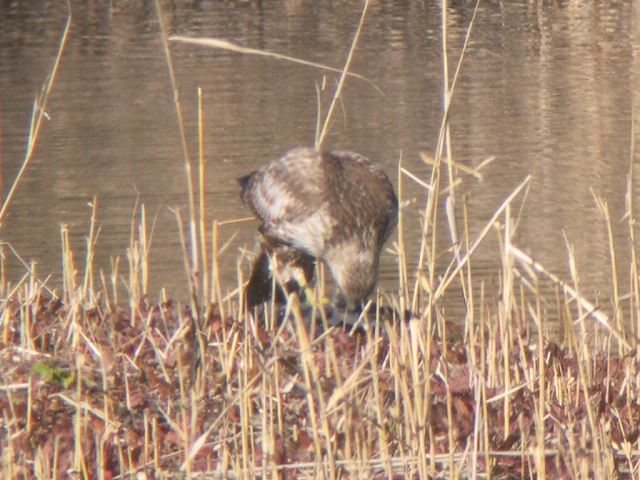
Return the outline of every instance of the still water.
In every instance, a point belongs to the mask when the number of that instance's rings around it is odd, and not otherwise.
[[[484,181],[465,180],[460,191],[468,194],[472,235],[478,233],[510,191],[530,173],[534,177],[516,236],[516,243],[561,278],[570,279],[564,236],[574,246],[584,294],[607,303],[612,287],[607,232],[590,189],[609,201],[623,284],[628,280],[628,226],[622,219],[630,164],[638,182],[637,156],[632,153],[633,111],[638,111],[640,11],[636,1],[482,1],[453,99],[450,119],[454,160],[471,168],[492,155],[497,160],[484,170]],[[60,284],[60,224],[69,225],[76,259],[82,259],[92,209],[87,205],[97,195],[100,232],[95,263],[110,274],[112,258],[126,255],[136,199],[145,204],[150,219],[156,218],[150,261],[150,298],[157,299],[162,286],[171,297],[185,300],[187,285],[174,209],[188,213],[183,156],[168,70],[153,1],[72,1],[72,26],[33,161],[25,175],[0,232],[22,258],[37,261],[37,272],[54,288]],[[235,179],[293,147],[313,144],[318,107],[317,86],[325,85],[321,100],[325,109],[339,76],[287,62],[173,42],[171,49],[183,107],[190,155],[197,159],[197,88],[202,88],[208,219],[224,221],[247,216]],[[442,116],[443,64],[440,1],[373,1],[371,5],[351,69],[371,82],[349,79],[325,146],[360,152],[381,164],[396,182],[398,160],[415,175],[426,178],[430,170],[418,153],[434,154]],[[242,45],[342,68],[363,6],[360,2],[286,0],[238,1],[162,1],[169,34],[219,38]],[[0,1],[0,88],[3,195],[7,190],[23,159],[33,100],[52,66],[67,13],[65,1]],[[233,289],[240,250],[255,245],[255,222],[222,227],[222,242],[236,235],[222,259],[224,288]],[[453,71],[474,10],[474,1],[452,1],[447,11],[449,67]],[[405,212],[405,232],[411,262],[416,260],[424,191],[405,176],[403,197],[416,200]],[[496,282],[501,265],[496,233],[492,233],[473,259],[474,272],[481,280]],[[381,285],[389,291],[397,287],[397,275],[393,257],[387,253],[381,272]],[[25,271],[11,253],[7,257],[7,274],[14,283]]]

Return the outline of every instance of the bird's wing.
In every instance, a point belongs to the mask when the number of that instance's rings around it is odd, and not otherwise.
[[[299,222],[312,215],[321,208],[325,201],[324,184],[325,180],[315,160],[309,156],[299,155],[295,157],[286,156],[253,173],[244,190],[244,200],[259,218],[267,223],[275,224],[283,222]]]
[[[314,256],[320,256],[324,253],[326,240],[331,237],[334,223],[330,214],[327,195],[331,193],[327,187],[327,176],[318,157],[319,153],[309,150],[296,150],[260,169],[251,179],[245,193],[245,201],[264,223],[260,228],[261,233],[273,242],[284,243],[305,251]]]

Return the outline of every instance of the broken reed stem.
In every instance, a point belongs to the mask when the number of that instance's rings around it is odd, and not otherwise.
[[[623,335],[610,325],[608,316],[592,303],[583,297],[572,287],[564,282],[557,276],[549,271],[540,264],[536,262],[519,248],[511,245],[511,252],[519,261],[533,269],[536,273],[541,273],[561,288],[565,294],[570,296],[581,308],[585,310],[587,315],[591,316],[596,319],[598,323],[605,327],[627,350],[631,350],[632,348]]]
[[[129,266],[128,296],[129,304],[132,312],[137,310],[140,300],[141,295],[138,286],[140,285],[139,278],[140,273],[138,268],[139,246],[139,231],[137,227],[138,221],[135,219],[138,212],[140,198],[137,196],[131,218],[129,247],[127,250],[127,258]],[[132,314],[131,319],[131,326],[134,326],[134,317]]]
[[[247,54],[261,56],[278,60],[282,60],[326,71],[338,73],[342,73],[343,69],[334,68],[326,65],[276,53],[240,46],[228,41],[214,38],[196,38],[177,35],[172,35],[167,40],[183,43],[216,48],[243,54]],[[367,78],[352,72],[347,72],[348,76],[364,81],[370,84],[379,94],[384,95],[380,88]]]
[[[95,253],[95,246],[99,235],[100,229],[97,225],[97,204],[98,206],[97,196],[94,196],[93,201],[91,204],[92,212],[90,223],[89,235],[86,239],[87,250],[86,257],[84,281],[82,291],[82,298],[91,304],[96,300],[93,297],[93,292],[95,291],[93,279],[93,264]],[[91,300],[88,300],[88,295],[92,295]]]
[[[129,266],[129,280],[126,286],[129,293],[129,305],[132,313],[130,321],[132,326],[134,325],[136,316],[139,312],[142,304],[148,293],[149,257],[151,240],[155,226],[155,218],[151,228],[151,233],[148,232],[146,213],[146,208],[144,204],[139,205],[139,199],[136,199],[136,203],[131,220],[131,224],[130,243],[127,249],[127,258]],[[117,292],[117,287],[114,286],[114,291]],[[139,218],[136,217],[139,209]]]
[[[62,277],[63,291],[62,300],[67,305],[72,305],[74,302],[75,291],[76,287],[75,274],[76,273],[72,249],[70,243],[70,237],[68,225],[61,225],[62,265]]]
[[[474,241],[468,251],[457,265],[450,271],[452,263],[443,276],[442,280],[431,297],[431,302],[435,303],[444,293],[453,280],[457,275],[460,270],[469,260],[472,255],[482,242],[498,218],[512,201],[519,195],[522,190],[530,184],[532,177],[529,175],[521,182],[503,202],[494,214]]]

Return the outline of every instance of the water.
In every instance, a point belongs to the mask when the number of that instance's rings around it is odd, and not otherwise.
[[[533,180],[514,242],[563,279],[569,278],[565,236],[574,247],[583,292],[606,303],[611,294],[611,272],[607,231],[590,189],[608,200],[623,285],[628,276],[628,226],[622,218],[630,164],[638,182],[637,157],[631,154],[634,109],[638,109],[638,2],[514,1],[482,1],[452,103],[451,128],[454,160],[471,167],[493,154],[498,159],[484,170],[484,181],[465,179],[460,193],[467,193],[472,235],[476,235],[515,186],[531,173]],[[60,224],[69,225],[77,261],[82,259],[93,199],[97,195],[100,232],[95,262],[109,274],[113,257],[126,255],[136,199],[145,204],[150,220],[155,217],[151,256],[150,297],[155,300],[163,286],[173,298],[186,299],[186,279],[174,209],[188,213],[183,157],[171,86],[153,2],[76,2],[72,2],[73,23],[35,154],[0,232],[24,260],[36,260],[38,273],[54,288],[60,284]],[[224,221],[247,216],[235,179],[293,147],[313,144],[317,111],[317,86],[325,85],[321,100],[325,109],[337,81],[337,75],[281,61],[182,44],[172,44],[173,61],[180,89],[190,155],[197,159],[197,88],[202,88],[209,219]],[[414,174],[426,179],[430,169],[420,160],[419,151],[434,155],[442,114],[442,70],[441,15],[439,1],[373,1],[351,69],[373,82],[349,79],[325,146],[356,151],[378,161],[395,180],[398,158]],[[356,2],[273,0],[266,2],[164,2],[165,21],[170,34],[221,38],[249,47],[285,54],[340,68],[344,62],[362,7]],[[6,2],[0,2],[0,88],[2,115],[2,188],[5,195],[22,161],[33,100],[52,66],[66,17],[66,2]],[[239,250],[255,245],[255,222],[222,227],[222,241],[235,236],[222,260],[224,288],[234,289]],[[448,8],[449,68],[453,72],[473,11],[474,3],[458,1]],[[419,208],[424,204],[425,192],[407,177],[403,178],[405,198],[416,200],[405,212],[405,231],[411,262],[415,262],[420,229]],[[497,235],[493,231],[472,261],[475,275],[491,284],[497,281],[500,265]],[[384,256],[380,285],[391,291],[398,283],[392,255]],[[25,271],[11,253],[7,259],[8,277],[15,282]],[[454,294],[448,298],[452,309],[461,298]]]

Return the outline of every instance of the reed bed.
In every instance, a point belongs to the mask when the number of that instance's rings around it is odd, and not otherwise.
[[[97,270],[93,261],[99,226],[97,198],[88,233],[84,271],[78,272],[66,227],[61,228],[63,283],[59,291],[50,291],[30,268],[16,284],[2,276],[0,298],[0,477],[5,478],[375,478],[495,478],[639,478],[640,390],[638,335],[640,324],[637,254],[631,241],[630,292],[622,292],[614,279],[612,305],[596,306],[580,295],[577,271],[565,282],[532,259],[513,243],[521,204],[532,179],[526,177],[501,204],[476,238],[469,235],[472,213],[456,190],[460,177],[480,177],[487,162],[471,170],[451,159],[446,112],[435,157],[422,156],[431,167],[430,178],[420,178],[398,165],[398,193],[402,204],[403,181],[418,181],[428,193],[421,220],[423,239],[419,252],[405,250],[403,232],[412,225],[401,213],[398,234],[388,247],[398,260],[398,290],[376,295],[375,322],[324,329],[311,328],[295,294],[288,300],[287,321],[280,322],[280,310],[271,304],[259,314],[243,307],[243,283],[248,259],[239,257],[237,278],[222,278],[218,265],[228,225],[208,218],[203,182],[205,166],[203,150],[194,169],[184,143],[189,196],[189,218],[176,211],[190,296],[185,305],[166,299],[157,305],[148,300],[149,227],[143,205],[135,211],[125,268],[114,262],[112,273]],[[499,236],[502,265],[499,284],[491,288],[474,278],[474,251],[489,234]],[[454,285],[464,294],[465,315],[447,318],[447,293]],[[627,215],[630,239],[634,240],[633,182],[629,180]],[[445,113],[463,56],[450,83],[446,72]],[[608,231],[612,228],[605,202],[594,195]],[[618,278],[616,252],[611,241],[612,278]],[[450,249],[439,251],[442,237],[451,238]],[[129,297],[118,296],[123,282]],[[324,285],[319,283],[316,298],[322,298]],[[338,89],[348,74],[348,60]],[[442,269],[442,257],[451,261]],[[569,264],[575,265],[568,246]]]
[[[465,317],[445,321],[446,300],[430,309],[427,300],[419,300],[419,310],[400,313],[399,295],[389,295],[375,324],[311,332],[295,298],[290,298],[291,317],[280,325],[267,308],[261,317],[241,309],[241,282],[224,298],[218,297],[225,279],[216,280],[198,310],[170,301],[152,305],[144,296],[144,224],[139,224],[130,249],[128,282],[129,303],[119,307],[113,297],[114,285],[91,286],[94,273],[90,257],[85,272],[78,274],[70,252],[65,248],[65,281],[60,295],[54,295],[31,273],[3,291],[0,346],[2,426],[0,468],[3,478],[366,478],[638,478],[640,408],[637,342],[633,333],[638,297],[633,296],[620,316],[622,330],[611,325],[603,312],[576,298],[574,289],[556,280],[556,298],[541,298],[540,285],[554,280],[520,250],[505,241],[503,278],[499,292],[475,291],[470,258],[461,250],[462,269],[450,273],[467,293],[470,306]],[[558,336],[542,303],[554,304],[563,329]],[[425,299],[437,292],[422,275],[418,292]]]

